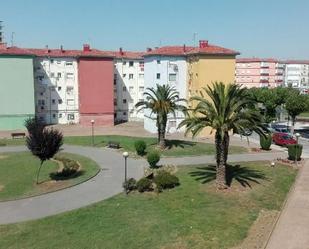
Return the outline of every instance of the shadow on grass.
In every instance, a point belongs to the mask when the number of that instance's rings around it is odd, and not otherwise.
[[[67,180],[76,178],[85,174],[85,171],[83,170],[79,170],[81,171],[78,171],[72,174],[65,175],[61,172],[54,172],[50,173],[50,178],[53,180],[59,181],[60,180]]]
[[[190,146],[191,147],[195,146],[196,144],[196,142],[193,142],[181,140],[167,140],[165,141],[166,143],[166,149],[168,150],[174,148],[185,148]],[[157,143],[153,143],[151,144],[152,146],[159,145]]]
[[[228,186],[231,186],[232,182],[235,180],[244,187],[248,187],[252,188],[250,183],[255,183],[260,184],[259,180],[267,180],[267,178],[264,173],[258,170],[252,169],[248,167],[237,165],[227,165],[226,168],[226,181]],[[195,177],[195,180],[200,181],[204,184],[212,181],[216,179],[216,166],[214,165],[207,165],[209,166],[202,167],[198,167],[196,171],[193,171],[189,173],[192,177]]]

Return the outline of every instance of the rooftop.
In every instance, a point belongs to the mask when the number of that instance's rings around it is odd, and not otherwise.
[[[280,62],[276,59],[272,58],[259,58],[254,57],[250,58],[237,58],[236,61],[238,63],[243,63],[258,62],[271,62],[275,63]]]

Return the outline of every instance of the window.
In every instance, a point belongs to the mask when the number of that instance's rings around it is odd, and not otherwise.
[[[134,87],[132,86],[129,87],[129,92],[132,93],[134,92]]]
[[[74,79],[74,74],[72,73],[67,73],[66,75],[67,79]]]
[[[126,116],[128,114],[125,112],[123,112],[123,115]]]
[[[144,92],[144,87],[139,87],[139,92]]]
[[[117,83],[117,80],[115,78],[114,80],[114,85],[118,84]]]
[[[73,64],[73,62],[66,62],[65,65],[68,66],[72,66]]]
[[[75,118],[74,114],[68,114],[67,117],[68,120],[74,120]]]
[[[57,64],[61,64],[61,61],[57,60],[56,62]]]
[[[52,117],[55,118],[56,118],[56,114],[53,114]]]
[[[60,91],[62,89],[61,86],[58,86],[58,91]]]
[[[127,90],[126,86],[123,86],[123,92],[126,92]]]
[[[123,76],[124,79],[126,76],[126,74],[121,75]]]
[[[129,74],[129,79],[133,79],[133,74]]]
[[[169,81],[176,81],[176,74],[172,73],[170,74],[169,75]]]
[[[50,62],[52,65],[54,63],[54,59],[51,59]]]
[[[117,103],[117,99],[114,99],[114,104],[116,107]]]
[[[55,104],[56,102],[56,100],[54,99],[52,99],[52,104]]]
[[[58,72],[57,75],[58,78],[61,78],[61,72]]]
[[[170,120],[169,123],[169,127],[172,128],[176,128],[176,121],[174,121]]]
[[[139,64],[140,67],[144,67],[144,62],[142,61],[140,61]]]
[[[160,73],[157,73],[156,75],[156,79],[160,79]]]
[[[134,66],[134,62],[133,61],[129,61],[129,67],[133,67]]]
[[[127,102],[127,100],[125,99],[123,99],[123,104],[126,104]]]
[[[123,65],[126,65],[126,61],[123,61]]]
[[[134,100],[133,102],[133,99],[130,99],[129,103],[132,104],[133,104]]]
[[[58,103],[61,104],[63,103],[62,99],[58,99]]]
[[[139,79],[143,79],[144,78],[144,74],[139,74]]]
[[[40,94],[42,97],[44,93],[42,92],[40,92]]]
[[[161,61],[159,60],[157,60],[157,64],[161,64]]]
[[[66,91],[68,95],[72,95],[73,93],[74,87],[72,86],[67,86]]]
[[[38,105],[45,105],[45,100],[41,99],[38,100]]]
[[[51,78],[55,77],[54,76],[54,72],[51,72],[50,75]]]
[[[69,106],[73,106],[74,104],[74,99],[67,99],[67,105]]]
[[[58,117],[61,118],[62,118],[62,113],[59,113]]]

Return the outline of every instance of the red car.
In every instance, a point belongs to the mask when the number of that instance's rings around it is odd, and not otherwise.
[[[273,142],[277,145],[284,146],[291,144],[296,144],[297,142],[292,136],[286,133],[278,132],[279,133],[274,133],[272,137]]]

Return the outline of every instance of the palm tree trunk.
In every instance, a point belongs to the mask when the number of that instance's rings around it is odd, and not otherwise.
[[[165,149],[166,148],[166,144],[165,137],[166,129],[167,117],[166,117],[163,115],[159,117],[158,122],[158,143],[161,149]]]
[[[229,148],[229,144],[230,140],[228,132],[226,132],[225,131],[223,140],[224,146],[224,162],[226,166],[227,163]]]
[[[225,189],[227,188],[226,181],[226,161],[225,161],[227,158],[225,150],[225,144],[221,134],[217,131],[215,136],[216,152],[216,160],[217,164],[216,171],[216,181],[217,189],[222,190],[220,189]]]
[[[37,172],[36,183],[37,184],[39,184],[39,176],[41,168],[44,162],[45,161],[41,161],[40,165]]]

